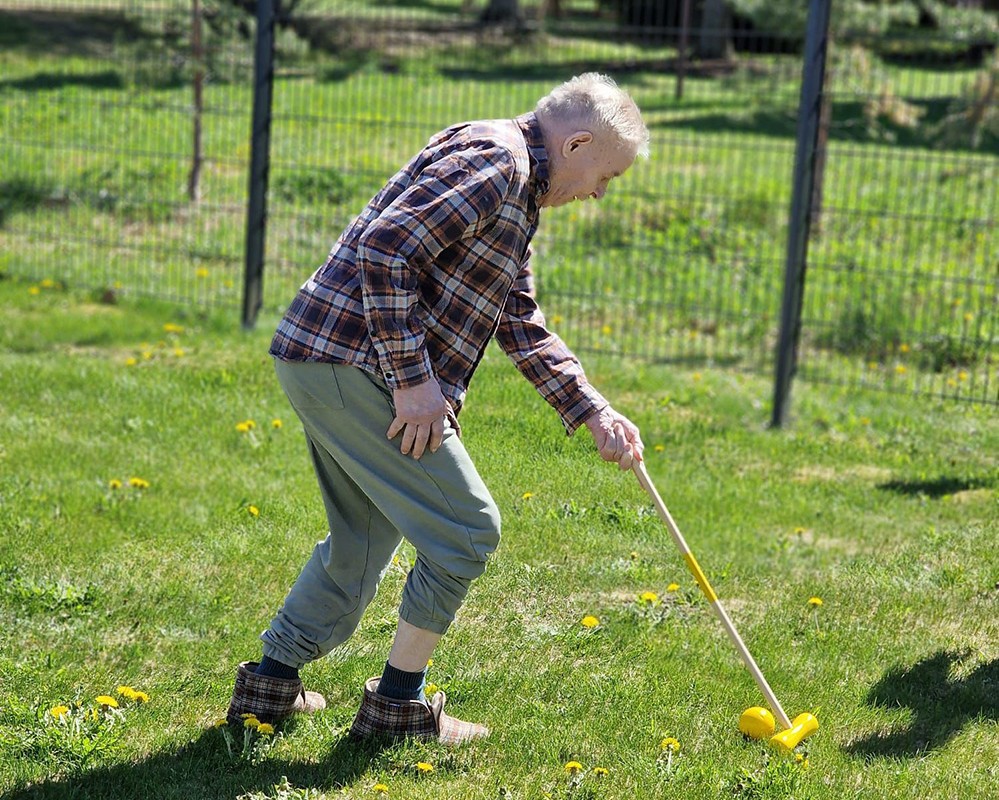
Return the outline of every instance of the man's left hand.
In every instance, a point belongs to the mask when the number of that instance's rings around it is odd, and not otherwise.
[[[619,414],[608,406],[584,420],[593,437],[597,448],[603,460],[616,462],[622,470],[630,470],[635,461],[641,461],[644,446],[641,440],[638,427],[625,417]]]

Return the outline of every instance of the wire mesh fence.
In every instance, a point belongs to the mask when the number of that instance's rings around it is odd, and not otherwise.
[[[802,376],[814,380],[965,399],[999,400],[999,312],[999,251],[996,237],[999,124],[994,98],[999,67],[995,51],[980,61],[974,50],[951,41],[924,38],[920,42],[860,40],[837,46],[827,91],[829,111],[822,207],[815,216],[805,297]]]
[[[191,3],[150,4],[133,2],[89,3],[53,0],[45,3],[19,2],[0,4],[0,31],[4,64],[0,86],[0,270],[48,281],[93,288],[110,298],[119,293],[203,304],[236,302],[240,297],[252,66],[251,30],[230,32],[203,15],[192,15]],[[200,144],[195,146],[195,130],[200,129]]]
[[[518,3],[518,16],[482,21],[499,2],[444,0],[400,4],[321,0],[286,2],[279,15],[271,128],[264,306],[279,312],[370,196],[437,130],[459,120],[522,114],[555,84],[584,70],[608,72],[635,96],[652,131],[652,157],[616,181],[604,201],[546,210],[535,244],[539,292],[550,323],[574,349],[771,373],[779,317],[801,72],[801,36],[793,30],[768,35],[736,13],[714,28],[708,3],[683,2],[572,0]],[[0,148],[0,269],[124,293],[235,307],[240,303],[249,155],[254,4],[220,0],[101,3],[0,0],[4,69],[0,90],[4,136]],[[802,327],[799,374],[811,380],[999,403],[999,258],[996,251],[997,120],[995,48],[977,38],[837,38],[832,45]]]

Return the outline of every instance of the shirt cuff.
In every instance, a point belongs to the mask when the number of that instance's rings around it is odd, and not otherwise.
[[[574,393],[572,397],[564,400],[560,398],[555,407],[566,430],[567,435],[572,436],[579,427],[592,415],[606,408],[610,403],[595,389],[587,384]]]
[[[434,377],[428,354],[423,350],[422,352],[409,358],[396,360],[387,366],[382,362],[381,366],[382,374],[386,384],[390,389],[409,388],[422,384]]]

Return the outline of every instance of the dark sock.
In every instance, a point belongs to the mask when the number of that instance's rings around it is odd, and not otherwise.
[[[394,699],[405,700],[419,700],[424,699],[424,693],[426,669],[415,672],[409,672],[397,669],[387,662],[384,669],[377,691],[378,694]]]
[[[255,670],[255,674],[284,679],[296,679],[300,676],[298,669],[264,656]]]

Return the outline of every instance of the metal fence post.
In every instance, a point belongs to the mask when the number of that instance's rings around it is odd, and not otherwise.
[[[257,24],[254,66],[254,87],[246,235],[242,323],[244,328],[252,328],[262,305],[267,188],[269,164],[269,149],[274,63],[274,34],[277,0],[257,0]]]
[[[797,353],[801,327],[801,318],[813,195],[814,171],[820,121],[822,96],[825,77],[831,0],[810,0],[805,46],[802,83],[798,116],[796,150],[786,252],[785,275],[780,328],[777,350],[772,426],[780,427],[786,422],[792,380],[797,368]]]

